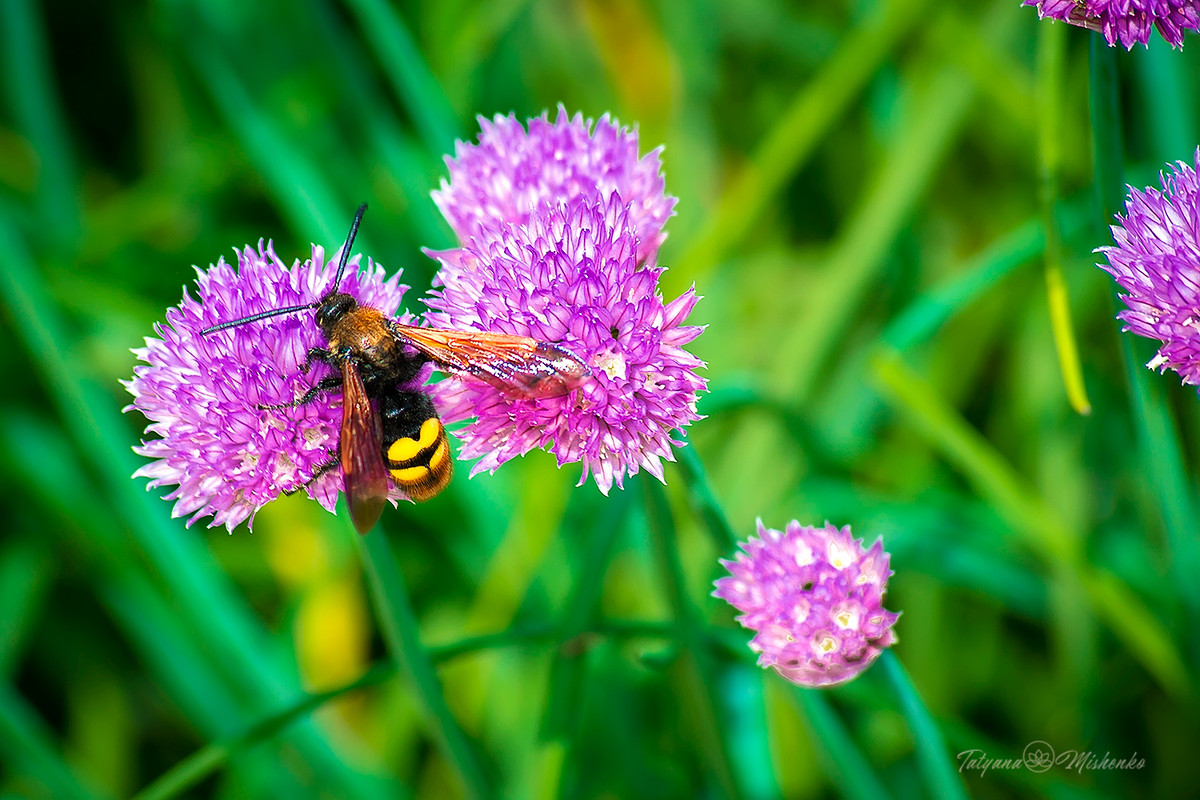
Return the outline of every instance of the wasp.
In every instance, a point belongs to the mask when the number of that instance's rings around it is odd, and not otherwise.
[[[259,406],[263,409],[280,409],[304,405],[323,393],[340,389],[344,398],[338,456],[319,469],[310,482],[340,465],[352,521],[359,532],[366,534],[378,520],[389,494],[389,478],[413,502],[423,502],[437,496],[450,482],[454,470],[446,432],[429,395],[410,386],[429,361],[448,372],[487,383],[512,397],[535,399],[563,396],[579,386],[591,371],[573,354],[555,344],[523,336],[481,331],[428,328],[398,323],[377,309],[359,304],[350,294],[338,291],[365,208],[365,203],[357,210],[341,254],[335,279],[329,291],[312,303],[269,310],[205,328],[201,336],[268,318],[315,309],[315,319],[327,346],[310,348],[301,369],[304,373],[317,361],[333,366],[338,372],[319,381],[292,403]]]

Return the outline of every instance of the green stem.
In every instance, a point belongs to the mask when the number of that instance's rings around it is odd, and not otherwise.
[[[914,739],[916,753],[930,796],[952,800],[968,797],[957,769],[949,757],[946,745],[938,727],[916,690],[898,658],[890,651],[885,651],[880,658],[880,664],[896,696]]]
[[[390,658],[376,663],[362,676],[339,687],[323,692],[303,696],[281,710],[262,719],[237,733],[206,745],[178,763],[135,796],[134,800],[167,800],[195,785],[225,765],[231,757],[275,736],[292,724],[331,701],[358,690],[382,684],[396,675],[398,668]],[[470,637],[429,648],[430,661],[439,664],[479,651],[538,643],[553,646],[562,644],[562,625],[555,623],[519,626],[501,631]],[[640,620],[604,620],[578,632],[617,639],[656,639],[674,642],[682,640],[678,624],[668,621]],[[744,634],[733,630],[705,630],[708,648],[750,660]]]
[[[798,693],[805,717],[816,733],[815,739],[819,744],[818,750],[826,764],[829,774],[846,796],[857,798],[887,798],[882,783],[873,773],[866,758],[840,723],[819,691],[805,689]],[[704,465],[693,446],[678,449],[679,461],[693,506],[705,524],[713,538],[718,550],[730,555],[738,544],[737,537],[709,483]],[[730,631],[725,643],[732,644],[730,651],[735,657],[748,657],[751,652],[746,645],[746,637],[741,631]],[[682,583],[681,577],[667,581],[673,590]],[[677,557],[677,553],[669,552],[666,557]],[[688,624],[681,619],[681,626]]]
[[[394,677],[398,670],[394,661],[388,659],[376,663],[363,675],[339,687],[318,693],[303,695],[291,704],[247,727],[239,733],[212,742],[181,761],[136,795],[134,800],[167,800],[195,785],[225,765],[231,757],[275,736],[294,723],[329,702],[352,692],[381,684]],[[497,632],[470,637],[429,648],[430,662],[441,664],[462,656],[486,650],[540,643],[554,647],[562,644],[562,626],[556,622],[518,626]],[[640,620],[602,620],[577,633],[608,637],[612,639],[654,639],[679,643],[683,637],[679,625],[670,621]],[[744,635],[740,631],[705,629],[705,643],[708,648],[750,661],[750,651],[746,648]]]
[[[343,686],[327,691],[308,695],[277,713],[269,716],[248,727],[241,733],[209,744],[179,762],[135,796],[132,800],[169,800],[197,784],[227,762],[232,755],[243,753],[251,747],[275,736],[299,719],[332,700],[354,691],[382,683],[395,674],[395,666],[388,661],[375,665],[361,677]]]
[[[1123,143],[1116,55],[1114,49],[1106,46],[1099,36],[1089,36],[1089,101],[1095,180],[1103,220],[1110,220],[1123,208],[1124,190]]]
[[[739,798],[741,794],[719,720],[717,690],[719,683],[713,663],[703,644],[697,612],[689,600],[677,546],[675,522],[662,486],[652,480],[643,480],[650,535],[657,560],[659,574],[666,591],[668,600],[681,631],[681,662],[685,683],[684,691],[692,698],[696,719],[696,737],[724,797]]]
[[[884,784],[872,769],[869,762],[831,706],[825,690],[799,687],[792,694],[801,706],[805,720],[811,728],[818,757],[824,764],[828,780],[837,787],[842,796],[859,800],[885,800],[889,797]]]
[[[427,652],[421,644],[417,622],[408,598],[406,586],[389,543],[381,531],[377,529],[365,535],[354,534],[367,572],[373,602],[388,651],[413,688],[417,702],[441,751],[457,774],[468,797],[486,798],[496,796],[476,750],[449,709],[442,688]]]
[[[557,633],[559,642],[567,643],[586,632],[598,610],[605,578],[623,520],[630,505],[630,493],[623,492],[607,501],[588,542],[586,553],[574,571],[576,582],[561,618]],[[552,662],[540,734],[542,739],[568,739],[576,726],[586,672],[586,665],[579,648],[563,647]]]
[[[681,431],[675,431],[686,444],[676,450],[679,466],[688,489],[690,501],[704,523],[712,538],[716,550],[726,556],[730,555],[737,549],[739,540],[712,488],[704,465],[693,445],[686,441],[686,435]]]

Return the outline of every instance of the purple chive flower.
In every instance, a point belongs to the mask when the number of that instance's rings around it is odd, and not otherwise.
[[[865,670],[896,638],[892,627],[900,614],[887,611],[882,604],[891,570],[880,539],[868,550],[851,535],[849,526],[839,529],[827,523],[822,529],[790,522],[784,532],[767,528],[758,520],[758,536],[743,544],[735,559],[720,561],[732,574],[717,580],[714,596],[724,599],[743,613],[737,619],[743,626],[756,632],[749,646],[759,654],[759,665],[773,668],[789,681],[805,686],[829,686],[847,682]]]
[[[455,156],[446,158],[451,178],[431,195],[462,243],[500,237],[507,224],[524,225],[542,201],[567,202],[578,196],[602,201],[616,192],[629,206],[629,223],[637,239],[637,260],[653,267],[658,250],[667,235],[662,231],[667,219],[672,216],[676,198],[665,195],[665,181],[661,173],[660,148],[639,157],[637,132],[621,127],[606,114],[595,122],[578,114],[571,118],[560,104],[556,121],[549,122],[546,115],[528,120],[528,131],[514,116],[496,116],[492,122],[479,116],[481,128],[478,144],[456,143]]]
[[[237,271],[222,259],[207,270],[197,269],[197,299],[185,292],[180,307],[167,310],[166,323],[154,326],[159,338],[147,337],[145,347],[132,350],[143,364],[135,366],[133,379],[123,383],[135,399],[127,409],[138,409],[151,421],[147,430],[158,436],[133,449],[154,460],[134,474],[150,478],[149,487],[176,486],[164,499],[175,500],[172,516],[190,516],[188,524],[212,514],[211,528],[223,524],[231,531],[282,492],[299,489],[336,453],[341,421],[341,393],[324,394],[300,407],[265,411],[257,405],[293,402],[331,369],[317,362],[306,375],[301,370],[308,348],[325,344],[310,310],[268,319],[203,336],[199,332],[207,327],[262,311],[315,301],[328,291],[337,271],[337,256],[326,262],[323,247],[313,246],[311,260],[288,267],[275,255],[270,243],[249,247],[237,252]],[[353,257],[340,289],[390,316],[395,313],[407,288],[398,283],[399,274],[386,280],[383,268],[369,262],[366,272],[359,274]],[[332,512],[343,483],[341,469],[333,469],[306,488],[310,496]]]
[[[1160,174],[1163,192],[1151,187],[1141,191],[1129,187],[1125,215],[1117,215],[1118,224],[1111,228],[1116,245],[1097,248],[1109,261],[1099,266],[1111,274],[1123,291],[1122,299],[1128,308],[1118,314],[1126,330],[1163,343],[1148,367],[1162,370],[1169,368],[1179,373],[1186,384],[1200,385],[1200,180],[1196,174],[1200,164],[1200,151],[1198,147],[1195,168],[1182,161],[1175,164],[1170,174]]]
[[[1049,17],[1101,32],[1111,47],[1118,42],[1128,50],[1136,43],[1147,45],[1152,27],[1156,27],[1165,40],[1173,47],[1182,47],[1184,31],[1200,29],[1200,0],[1023,0],[1022,6],[1038,6],[1039,18]]]
[[[581,195],[564,204],[543,201],[521,225],[505,225],[488,238],[475,238],[456,249],[432,254],[455,279],[434,290],[425,319],[434,326],[504,332],[557,343],[583,360],[593,374],[580,388],[563,397],[534,401],[510,397],[489,386],[458,380],[442,381],[435,389],[440,411],[448,422],[475,415],[478,419],[457,432],[463,458],[480,458],[471,471],[494,470],[508,459],[547,445],[560,463],[583,462],[582,485],[591,471],[602,493],[643,467],[662,481],[662,459],[674,460],[670,447],[680,445],[671,432],[699,418],[695,401],[707,383],[694,372],[704,363],[681,348],[701,333],[703,327],[683,325],[698,298],[691,289],[667,304],[656,286],[662,269],[641,267],[633,211],[615,191],[602,200]]]

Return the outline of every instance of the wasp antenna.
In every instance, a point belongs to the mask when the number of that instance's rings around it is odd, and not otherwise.
[[[207,335],[214,332],[238,326],[270,317],[311,309],[317,307],[317,302],[303,305],[291,306],[262,312],[238,319],[218,324],[207,328],[200,331],[200,335]]]
[[[359,227],[362,218],[367,208],[367,203],[363,203],[357,210],[351,226],[345,243],[342,249],[338,270],[334,284],[334,292],[339,288],[341,280],[350,255],[351,249]]]

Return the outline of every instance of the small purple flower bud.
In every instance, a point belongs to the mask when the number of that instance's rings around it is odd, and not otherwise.
[[[725,600],[743,613],[737,619],[746,628],[757,631],[749,646],[759,654],[759,665],[773,668],[789,681],[806,686],[830,686],[847,682],[865,670],[896,638],[892,627],[900,614],[887,611],[882,604],[891,570],[880,539],[868,550],[851,536],[849,526],[839,529],[827,523],[823,528],[806,527],[792,520],[783,532],[767,528],[758,520],[758,538],[751,538],[733,560],[721,560],[731,575],[717,579],[715,596]]]

